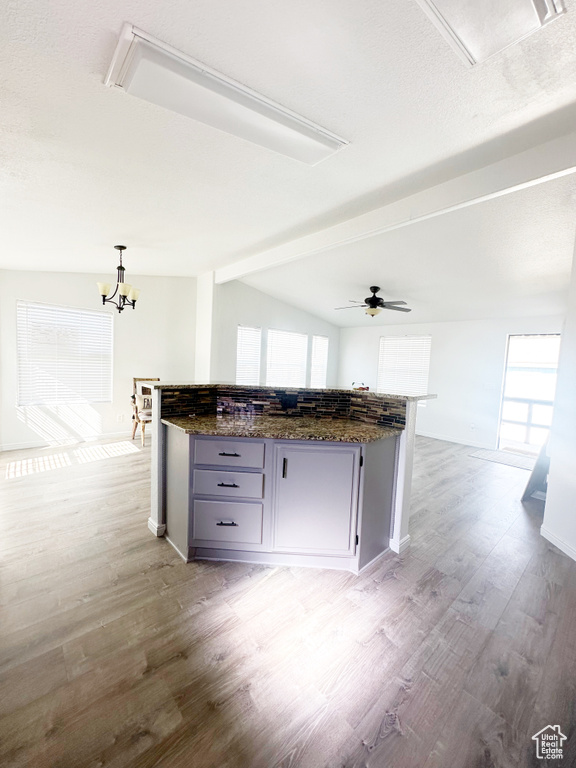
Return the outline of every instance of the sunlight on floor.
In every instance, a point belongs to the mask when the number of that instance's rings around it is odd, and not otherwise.
[[[33,474],[101,460],[139,452],[139,448],[134,443],[127,441],[118,442],[95,446],[73,449],[67,452],[9,462],[6,466],[6,479],[14,479]]]
[[[37,473],[70,466],[72,463],[69,455],[64,452],[59,454],[54,454],[50,456],[38,457],[11,462],[6,467],[6,479],[11,479]]]
[[[91,447],[75,449],[74,453],[79,463],[83,464],[94,461],[137,452],[139,450],[134,443],[125,441],[123,442],[113,443]]]

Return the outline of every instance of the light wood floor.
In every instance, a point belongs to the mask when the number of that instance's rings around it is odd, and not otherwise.
[[[333,571],[207,563],[184,564],[164,540],[153,538],[145,525],[149,510],[149,448],[124,455],[120,446],[79,454],[72,448],[0,455],[0,765],[4,768],[521,768],[536,765],[532,735],[548,724],[559,724],[568,738],[562,768],[576,764],[576,564],[540,537],[542,503],[523,506],[518,501],[529,473],[468,456],[473,449],[428,439],[418,439],[410,552],[401,558],[390,553],[360,577]]]

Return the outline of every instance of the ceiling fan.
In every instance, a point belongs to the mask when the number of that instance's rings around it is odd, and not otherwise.
[[[382,298],[375,295],[381,290],[379,286],[372,286],[368,289],[372,292],[372,296],[365,298],[363,302],[354,300],[350,300],[353,304],[350,306],[334,308],[338,310],[353,308],[366,307],[366,314],[373,317],[380,313],[384,309],[388,309],[403,312],[409,312],[412,310],[405,306],[406,301],[386,301]]]

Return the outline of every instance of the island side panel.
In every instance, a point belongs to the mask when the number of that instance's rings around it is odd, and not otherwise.
[[[165,429],[161,422],[161,406],[162,390],[158,388],[152,388],[152,416],[151,431],[152,435],[151,446],[151,512],[148,522],[148,527],[154,535],[160,537],[164,535],[166,529],[164,505],[164,493],[165,483],[164,472],[165,468],[164,457],[164,443]]]
[[[164,427],[165,435],[166,468],[165,473],[166,530],[165,535],[168,540],[185,561],[189,561],[190,497],[190,437],[184,432],[177,429]]]
[[[418,401],[406,401],[406,426],[399,438],[397,456],[397,471],[393,514],[392,535],[389,547],[395,552],[400,554],[408,548],[410,543],[409,528],[409,522],[413,463],[415,443],[415,432]]]
[[[361,570],[387,550],[390,544],[397,455],[397,437],[390,438],[364,444],[363,488],[359,534],[358,569]]]

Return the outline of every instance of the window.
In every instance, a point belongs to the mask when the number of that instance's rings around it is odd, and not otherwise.
[[[268,332],[266,386],[305,387],[306,383],[306,372],[308,337],[304,334],[271,329]]]
[[[236,384],[251,385],[258,385],[260,381],[261,337],[261,329],[243,326],[238,326],[237,341]]]
[[[19,406],[51,403],[92,402],[112,402],[112,364],[113,336],[112,315],[107,312],[79,309],[18,301],[17,308],[18,399]]]
[[[509,335],[508,342],[504,387],[501,408],[499,439],[499,449],[524,452],[532,450],[536,453],[541,445],[548,439],[549,429],[551,425],[560,347],[560,335],[554,334],[544,335]]]
[[[385,336],[380,338],[377,386],[377,392],[384,393],[409,395],[413,396],[427,394],[431,344],[431,336],[405,336],[401,337]]]
[[[328,353],[329,338],[322,336],[313,336],[312,341],[311,371],[310,382],[310,388],[326,388]]]

